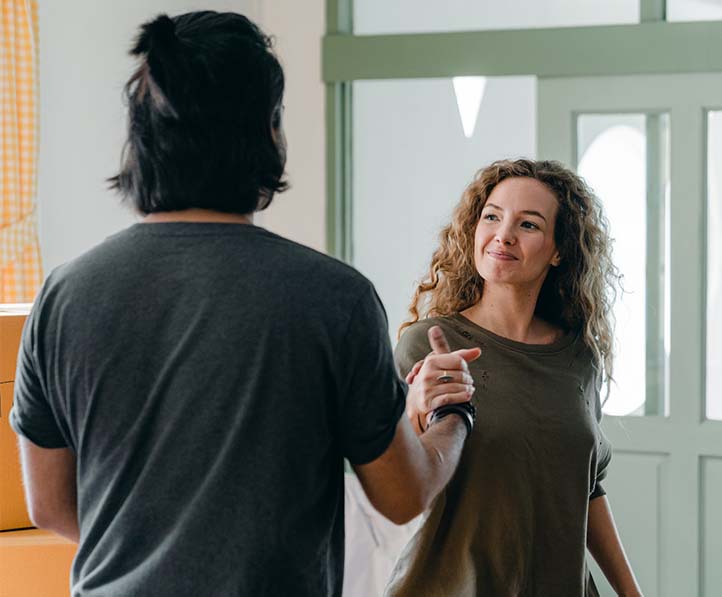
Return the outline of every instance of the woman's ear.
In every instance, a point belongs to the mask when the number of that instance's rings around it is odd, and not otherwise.
[[[560,264],[561,260],[561,257],[558,251],[556,251],[553,256],[550,262],[552,266],[556,267]]]

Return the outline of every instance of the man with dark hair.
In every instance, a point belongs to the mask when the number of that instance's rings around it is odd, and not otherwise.
[[[253,225],[251,216],[284,189],[285,142],[281,125],[283,73],[266,36],[241,15],[199,11],[172,18],[162,16],[144,25],[132,52],[141,63],[128,85],[129,131],[121,172],[111,182],[145,219],[50,273],[26,323],[18,363],[12,424],[19,435],[29,510],[34,523],[80,542],[72,571],[73,596],[339,596],[343,570],[343,458],[350,460],[374,506],[395,522],[405,522],[426,508],[450,478],[473,420],[470,408],[441,407],[428,430],[417,436],[404,414],[406,386],[397,376],[390,349],[384,312],[371,284],[352,268]],[[450,352],[437,328],[430,339],[436,351],[417,367],[409,392],[422,392],[431,407],[468,401],[472,391],[465,361],[478,357],[478,350]]]

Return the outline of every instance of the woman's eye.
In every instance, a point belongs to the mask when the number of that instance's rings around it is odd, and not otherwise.
[[[496,215],[494,214],[485,214],[487,215],[483,216],[483,219],[487,221],[494,221],[498,219]]]
[[[529,229],[539,229],[539,227],[535,224],[532,222],[526,221],[522,223],[522,227]]]

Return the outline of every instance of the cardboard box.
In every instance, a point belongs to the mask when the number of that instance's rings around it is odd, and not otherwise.
[[[17,444],[17,437],[9,424],[9,413],[12,406],[15,368],[22,327],[29,311],[29,305],[13,306],[0,305],[0,530],[27,528],[33,526],[26,511]]]
[[[0,530],[29,528],[33,526],[26,509],[17,442],[17,436],[9,425],[9,411],[12,404],[14,382],[0,384]]]
[[[0,532],[0,597],[67,597],[70,592],[70,568],[77,548],[75,544],[49,532],[40,530]]]
[[[18,350],[23,326],[30,309],[31,304],[24,304],[12,305],[0,304],[0,383],[14,381]]]
[[[75,544],[50,532],[27,528],[32,526],[26,510],[23,491],[16,435],[9,425],[9,414],[12,404],[17,355],[22,329],[31,305],[0,305],[0,532],[0,597],[67,597],[70,591],[70,568],[77,548]],[[9,531],[5,529],[27,529]]]

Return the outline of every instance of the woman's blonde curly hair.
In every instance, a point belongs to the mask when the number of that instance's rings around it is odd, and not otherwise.
[[[421,318],[453,315],[470,307],[480,301],[483,290],[483,281],[476,268],[474,258],[474,236],[484,205],[495,186],[507,178],[528,177],[543,183],[556,197],[559,205],[555,228],[555,242],[561,258],[559,266],[550,268],[537,300],[536,315],[568,331],[578,331],[593,354],[596,366],[609,390],[613,367],[613,337],[614,319],[612,311],[620,277],[611,257],[612,249],[607,220],[599,200],[582,179],[558,162],[518,159],[498,161],[479,171],[465,190],[449,224],[441,231],[439,246],[433,255],[427,276],[418,285],[409,309],[411,319],[400,326],[399,333]]]

